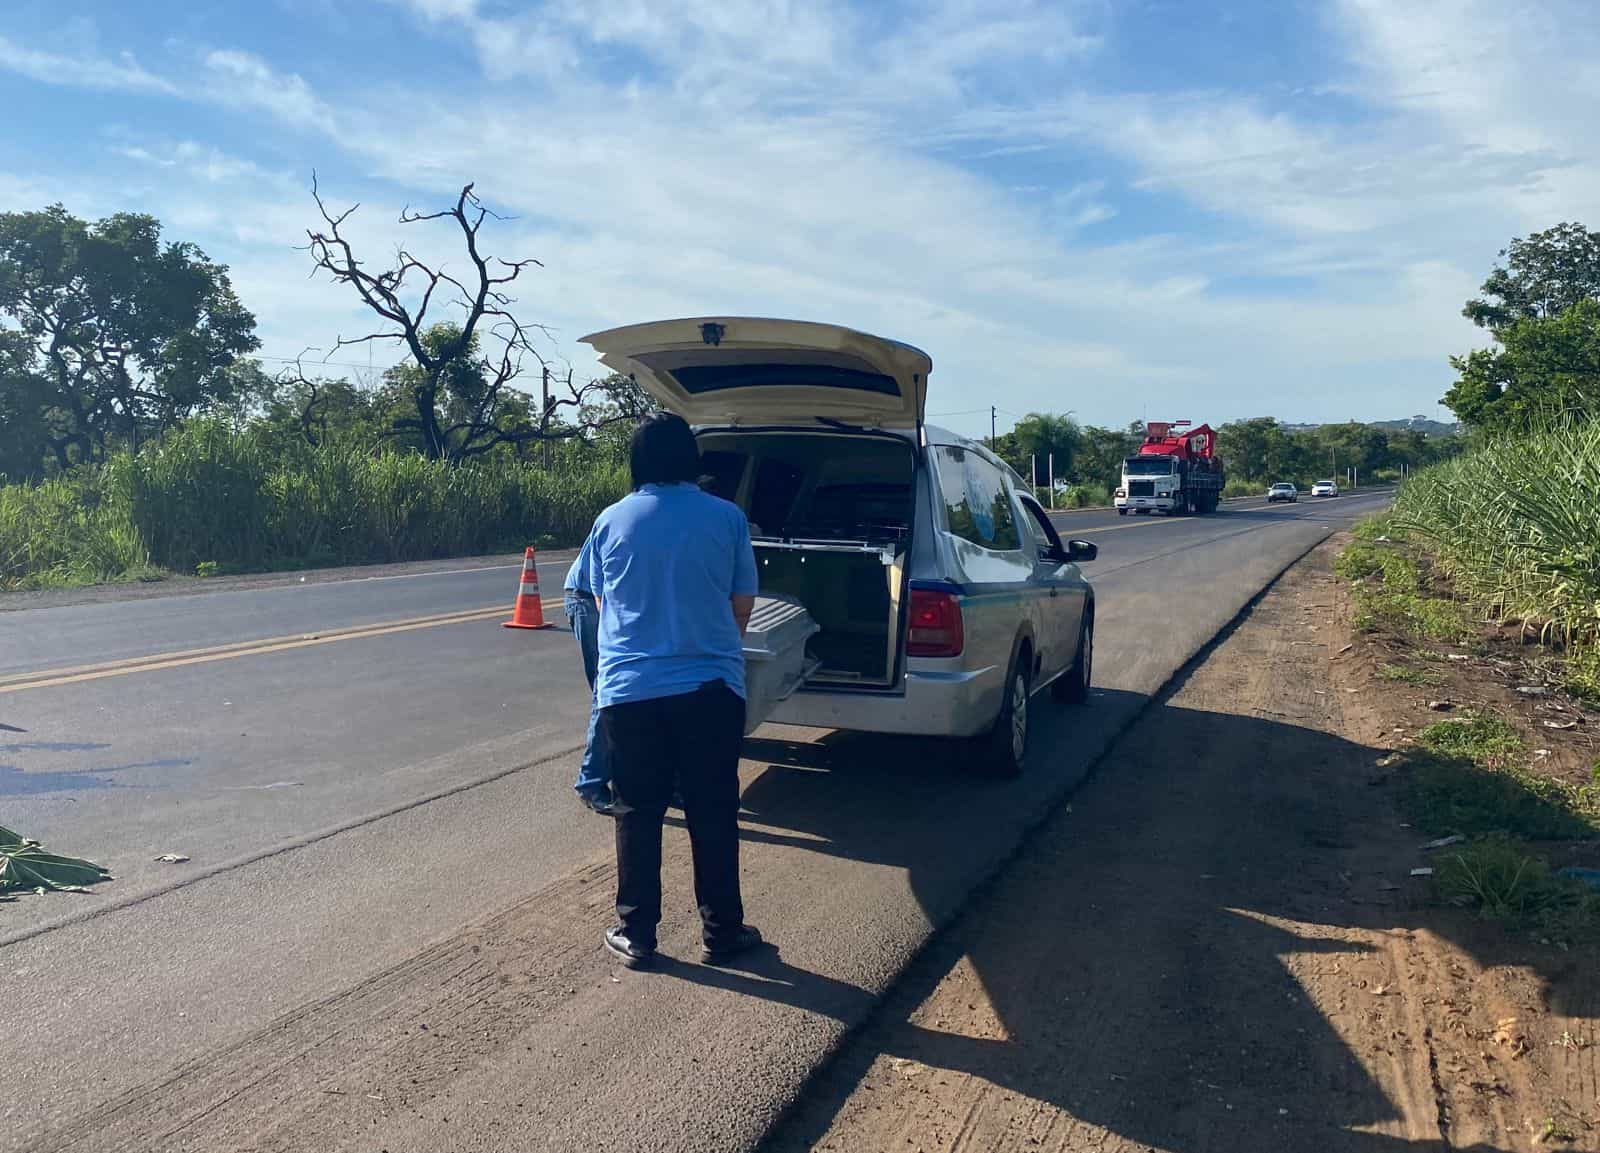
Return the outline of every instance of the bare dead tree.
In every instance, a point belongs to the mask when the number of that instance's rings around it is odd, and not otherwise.
[[[529,266],[544,267],[535,259],[508,261],[482,253],[479,234],[487,219],[503,219],[486,207],[467,183],[451,208],[425,213],[404,209],[398,221],[406,225],[448,220],[458,228],[472,271],[464,280],[423,262],[402,246],[397,249],[391,266],[375,272],[364,266],[342,228],[360,204],[335,213],[326,206],[313,173],[312,194],[324,224],[307,232],[314,268],[351,287],[382,324],[377,330],[354,338],[339,337],[333,351],[352,345],[391,341],[404,346],[414,367],[412,393],[415,414],[396,421],[393,434],[415,433],[428,457],[456,462],[488,452],[498,445],[569,439],[626,416],[583,417],[606,387],[603,381],[576,382],[569,367],[559,379],[565,392],[544,394],[538,402],[515,386],[529,361],[536,365],[543,380],[557,379],[534,340],[551,336],[545,326],[520,320],[512,313],[515,300],[507,290]],[[450,413],[441,411],[441,394],[454,370],[464,370],[483,382]],[[431,310],[458,309],[461,318],[450,317],[455,335],[441,343],[429,340]]]
[[[324,400],[325,384],[321,378],[307,375],[303,363],[304,357],[314,350],[307,347],[295,358],[292,369],[287,368],[277,376],[276,382],[280,387],[297,389],[298,394],[295,398],[300,408],[298,421],[303,437],[310,446],[317,447],[321,442],[319,434],[324,430],[317,410]]]

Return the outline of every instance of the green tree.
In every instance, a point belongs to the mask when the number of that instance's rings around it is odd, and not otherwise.
[[[90,225],[56,204],[41,211],[0,214],[0,327],[22,335],[31,346],[34,371],[44,384],[36,415],[46,429],[39,453],[50,452],[61,469],[79,461],[102,460],[112,445],[121,442],[136,451],[144,439],[174,426],[196,411],[235,402],[250,378],[234,370],[237,361],[257,347],[254,316],[235,297],[225,266],[212,262],[193,244],[162,241],[159,221],[148,215],[119,214]]]
[[[587,431],[585,436],[568,442],[573,448],[587,450],[607,463],[621,463],[627,460],[627,450],[634,426],[642,417],[657,410],[658,406],[635,381],[621,374],[613,374],[599,382],[591,397],[579,410],[579,425]]]
[[[1600,411],[1600,300],[1583,300],[1552,316],[1531,316],[1512,321],[1498,332],[1501,348],[1477,350],[1451,361],[1459,377],[1442,401],[1463,421],[1474,428],[1493,430],[1522,428],[1557,414],[1589,415]]]
[[[1415,429],[1409,429],[1389,436],[1387,457],[1382,467],[1398,470],[1402,467],[1412,472],[1447,459],[1463,450],[1467,442],[1465,437],[1451,435],[1431,436]]]
[[[1282,481],[1304,484],[1329,473],[1329,449],[1313,431],[1285,429],[1275,418],[1263,417],[1221,425],[1217,431],[1217,447],[1230,478],[1255,483],[1271,483]],[[1346,438],[1354,434],[1347,431],[1334,435]]]
[[[1123,459],[1136,453],[1142,437],[1142,427],[1138,433],[1128,430],[1088,426],[1083,428],[1072,475],[1080,482],[1097,485],[1109,489],[1115,489],[1120,482]]]
[[[1019,420],[1011,432],[1015,456],[1009,459],[1020,475],[1029,478],[1032,461],[1036,459],[1040,484],[1047,483],[1050,458],[1054,458],[1054,474],[1058,480],[1070,478],[1074,460],[1082,440],[1082,430],[1069,415],[1041,413],[1030,413]]]
[[[46,383],[36,370],[34,351],[30,341],[20,332],[0,328],[0,482],[32,479],[39,475],[43,461],[43,448],[47,441],[49,430],[44,419]]]
[[[1514,238],[1482,286],[1483,296],[1466,302],[1463,314],[1492,333],[1498,346],[1450,358],[1458,377],[1442,401],[1469,427],[1492,430],[1519,427],[1557,413],[1595,413],[1598,324],[1600,320],[1600,234],[1575,223],[1563,223],[1524,238]]]
[[[1554,317],[1584,300],[1600,299],[1600,234],[1576,223],[1561,223],[1547,230],[1514,239],[1498,256],[1505,264],[1497,263],[1481,287],[1483,297],[1468,300],[1463,309],[1463,315],[1497,334],[1519,320]]]
[[[502,444],[515,445],[538,437],[532,399],[513,385],[511,377],[500,379],[489,359],[480,354],[477,334],[465,337],[461,325],[445,322],[429,326],[418,335],[418,343],[438,371],[430,371],[426,364],[411,358],[386,371],[375,401],[378,409],[387,419],[381,435],[428,455],[458,461],[490,452]],[[558,430],[546,427],[551,436]]]
[[[1223,424],[1217,430],[1217,451],[1222,457],[1229,475],[1237,480],[1262,481],[1270,470],[1269,460],[1276,450],[1281,457],[1279,445],[1284,435],[1275,418],[1263,417]]]
[[[351,443],[364,447],[376,447],[397,414],[407,411],[405,404],[384,396],[379,390],[363,389],[346,378],[321,378],[307,375],[300,366],[274,380],[252,422],[275,457],[281,459],[297,455],[305,449],[338,442]]]
[[[1305,446],[1305,467],[1321,476],[1337,478],[1348,468],[1354,467],[1360,476],[1370,475],[1390,462],[1389,436],[1382,428],[1354,421],[1342,424],[1326,425],[1315,430],[1310,443]]]

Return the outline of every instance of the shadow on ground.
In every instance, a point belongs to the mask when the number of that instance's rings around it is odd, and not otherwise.
[[[1030,836],[1014,867],[991,884],[992,895],[941,933],[768,1141],[772,1151],[808,1150],[823,1138],[881,1056],[900,1057],[1057,1107],[1088,1129],[1165,1151],[1380,1153],[1447,1148],[1434,1138],[1405,1139],[1359,1131],[1396,1123],[1401,1111],[1284,965],[1292,954],[1325,954],[1318,964],[1334,966],[1368,948],[1326,930],[1438,926],[1437,914],[1424,915],[1419,892],[1353,881],[1346,867],[1377,821],[1395,827],[1390,791],[1368,784],[1378,752],[1317,730],[1267,720],[1158,704],[1109,751],[1095,780]],[[745,755],[769,765],[744,794],[747,840],[786,844],[904,869],[931,919],[941,921],[949,838],[970,839],[985,810],[1019,784],[975,780],[957,751],[923,742],[836,735],[817,743],[752,740]],[[860,1024],[874,1008],[865,990],[792,967],[770,952],[737,972],[671,965],[681,979],[736,990]],[[1465,931],[1459,943],[1486,965],[1507,962],[1517,946],[1502,936]],[[965,981],[969,1012],[943,1023],[934,992]],[[1072,742],[1075,720],[1068,712],[1048,722],[1034,754]],[[1571,973],[1558,963],[1543,973],[1563,1013],[1559,991]],[[1117,710],[1138,704],[1125,694],[1103,694],[1101,705]]]

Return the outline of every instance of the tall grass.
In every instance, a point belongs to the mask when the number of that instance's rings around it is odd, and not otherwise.
[[[1058,502],[1060,507],[1072,509],[1108,507],[1113,503],[1111,489],[1096,483],[1089,482],[1072,485],[1062,494],[1062,499]]]
[[[92,583],[137,574],[149,567],[148,551],[124,508],[106,490],[104,476],[93,474],[78,474],[33,485],[0,485],[0,588]]]
[[[100,472],[29,486],[0,486],[0,588],[117,579],[152,564],[181,571],[239,571],[436,558],[516,549],[528,544],[555,545],[579,542],[597,513],[625,492],[627,475],[622,467],[566,467],[549,471],[508,459],[453,466],[401,452],[372,453],[352,444],[332,444],[279,459],[255,433],[204,420],[186,428],[152,451],[116,458]]]
[[[1421,539],[1460,593],[1503,619],[1525,620],[1538,625],[1546,638],[1585,652],[1600,646],[1600,421],[1563,423],[1537,432],[1494,441],[1416,475],[1403,487],[1394,507],[1394,524],[1404,532]]]

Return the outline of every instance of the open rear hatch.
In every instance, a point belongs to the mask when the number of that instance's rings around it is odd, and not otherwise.
[[[807,684],[815,688],[892,688],[900,672],[902,621],[919,444],[931,357],[910,345],[830,324],[759,318],[708,317],[652,322],[584,336],[606,366],[633,379],[666,409],[684,417],[697,430],[711,490],[741,506],[750,518],[762,593],[794,598],[820,628],[810,640]]]
[[[879,428],[918,429],[922,422],[931,358],[912,346],[834,325],[777,319],[712,317],[662,321],[616,328],[583,337],[606,366],[637,381],[662,407],[680,414],[693,426],[845,424]]]

